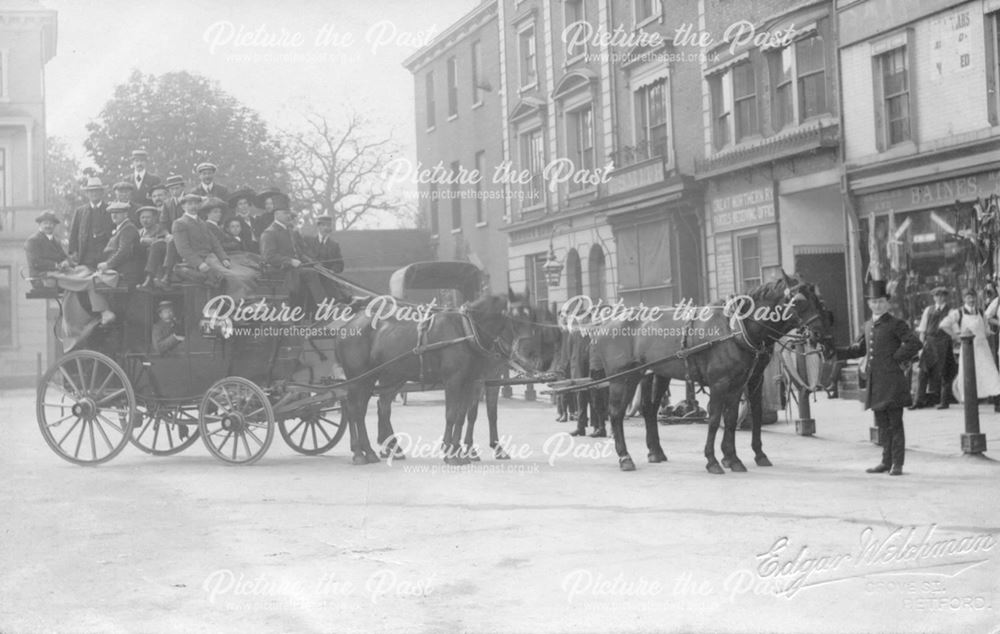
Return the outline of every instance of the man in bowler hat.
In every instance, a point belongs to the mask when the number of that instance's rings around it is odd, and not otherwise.
[[[950,310],[948,303],[949,290],[944,287],[936,287],[932,292],[934,303],[925,308],[919,325],[917,329],[923,345],[919,367],[919,376],[916,400],[910,409],[916,409],[937,403],[937,409],[947,409],[950,402],[954,402],[951,387],[951,383],[957,373],[957,364],[954,356],[952,340],[948,333],[939,328],[941,322],[948,314]],[[928,382],[931,392],[927,395]]]
[[[844,359],[863,357],[862,370],[867,380],[866,409],[873,410],[876,424],[883,442],[882,461],[877,465],[865,471],[869,473],[886,473],[901,476],[905,453],[905,439],[903,423],[903,408],[911,404],[910,387],[904,370],[923,346],[905,321],[889,314],[889,298],[884,280],[871,280],[865,295],[873,317],[865,322],[862,334],[851,347],[837,349],[837,358]]]

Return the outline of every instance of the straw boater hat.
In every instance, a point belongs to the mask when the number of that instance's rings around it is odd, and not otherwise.
[[[105,188],[99,177],[88,177],[87,183],[83,189],[86,191],[91,191],[98,190],[103,191]]]
[[[116,213],[128,213],[131,209],[130,203],[120,202],[113,202],[107,206],[108,212],[113,214]]]
[[[198,164],[195,171],[198,173],[205,171],[210,171],[213,173],[217,172],[217,166],[209,162],[204,162],[199,164]]]
[[[951,293],[945,286],[939,286],[932,289],[931,294],[933,296],[947,296]]]
[[[141,217],[144,212],[151,212],[157,215],[159,214],[159,209],[155,207],[151,206],[141,206],[137,211],[137,217]]]
[[[133,158],[148,158],[148,154],[146,150],[142,148],[137,148],[130,153]]]
[[[172,175],[167,178],[165,182],[165,186],[169,188],[178,185],[184,186],[185,182],[183,177],[179,175]]]
[[[161,183],[157,183],[149,188],[148,193],[151,195],[154,191],[158,190],[162,190],[167,191],[169,187],[165,184]]]
[[[50,221],[58,224],[62,222],[52,211],[46,210],[35,219],[36,223],[40,223]]]

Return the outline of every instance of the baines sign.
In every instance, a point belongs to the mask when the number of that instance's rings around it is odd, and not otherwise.
[[[717,232],[735,230],[758,225],[769,224],[775,222],[775,213],[772,186],[768,186],[737,194],[720,197],[713,199],[711,204],[714,227]]]
[[[862,216],[891,211],[899,213],[938,206],[953,204],[957,201],[968,202],[994,195],[1000,195],[1000,170],[987,173],[965,176],[866,195],[858,197],[858,212]]]

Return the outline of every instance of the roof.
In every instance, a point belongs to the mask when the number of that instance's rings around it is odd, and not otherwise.
[[[449,47],[468,35],[471,31],[479,26],[481,21],[487,18],[495,18],[497,14],[497,0],[483,0],[478,5],[450,26],[443,32],[403,61],[402,65],[410,71],[415,72],[422,65],[434,57],[438,53]]]
[[[428,231],[413,229],[390,229],[388,230],[351,230],[335,233],[334,237],[339,244],[345,262],[344,277],[374,291],[385,294],[389,293],[389,280],[393,272],[409,264],[433,259],[435,255]]]

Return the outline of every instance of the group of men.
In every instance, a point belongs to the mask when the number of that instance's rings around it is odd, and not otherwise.
[[[237,301],[254,295],[257,278],[265,266],[284,272],[285,286],[296,301],[307,308],[329,298],[346,303],[352,298],[338,283],[316,272],[317,265],[339,274],[344,267],[339,245],[332,237],[333,221],[328,215],[316,219],[318,236],[303,237],[296,228],[296,217],[288,196],[274,188],[258,194],[245,187],[233,193],[215,181],[217,166],[207,162],[197,165],[198,185],[186,193],[185,178],[175,175],[163,180],[147,171],[148,152],[140,149],[132,152],[133,175],[112,186],[114,201],[105,202],[105,187],[99,178],[90,177],[83,190],[89,202],[75,210],[71,221],[66,251],[55,237],[55,227],[61,220],[49,210],[36,219],[39,229],[25,244],[30,277],[35,285],[45,285],[45,279],[55,273],[117,273],[118,286],[167,288],[175,282],[199,282],[223,287],[223,291]],[[103,325],[116,318],[97,288],[87,288],[92,313],[100,313]]]

